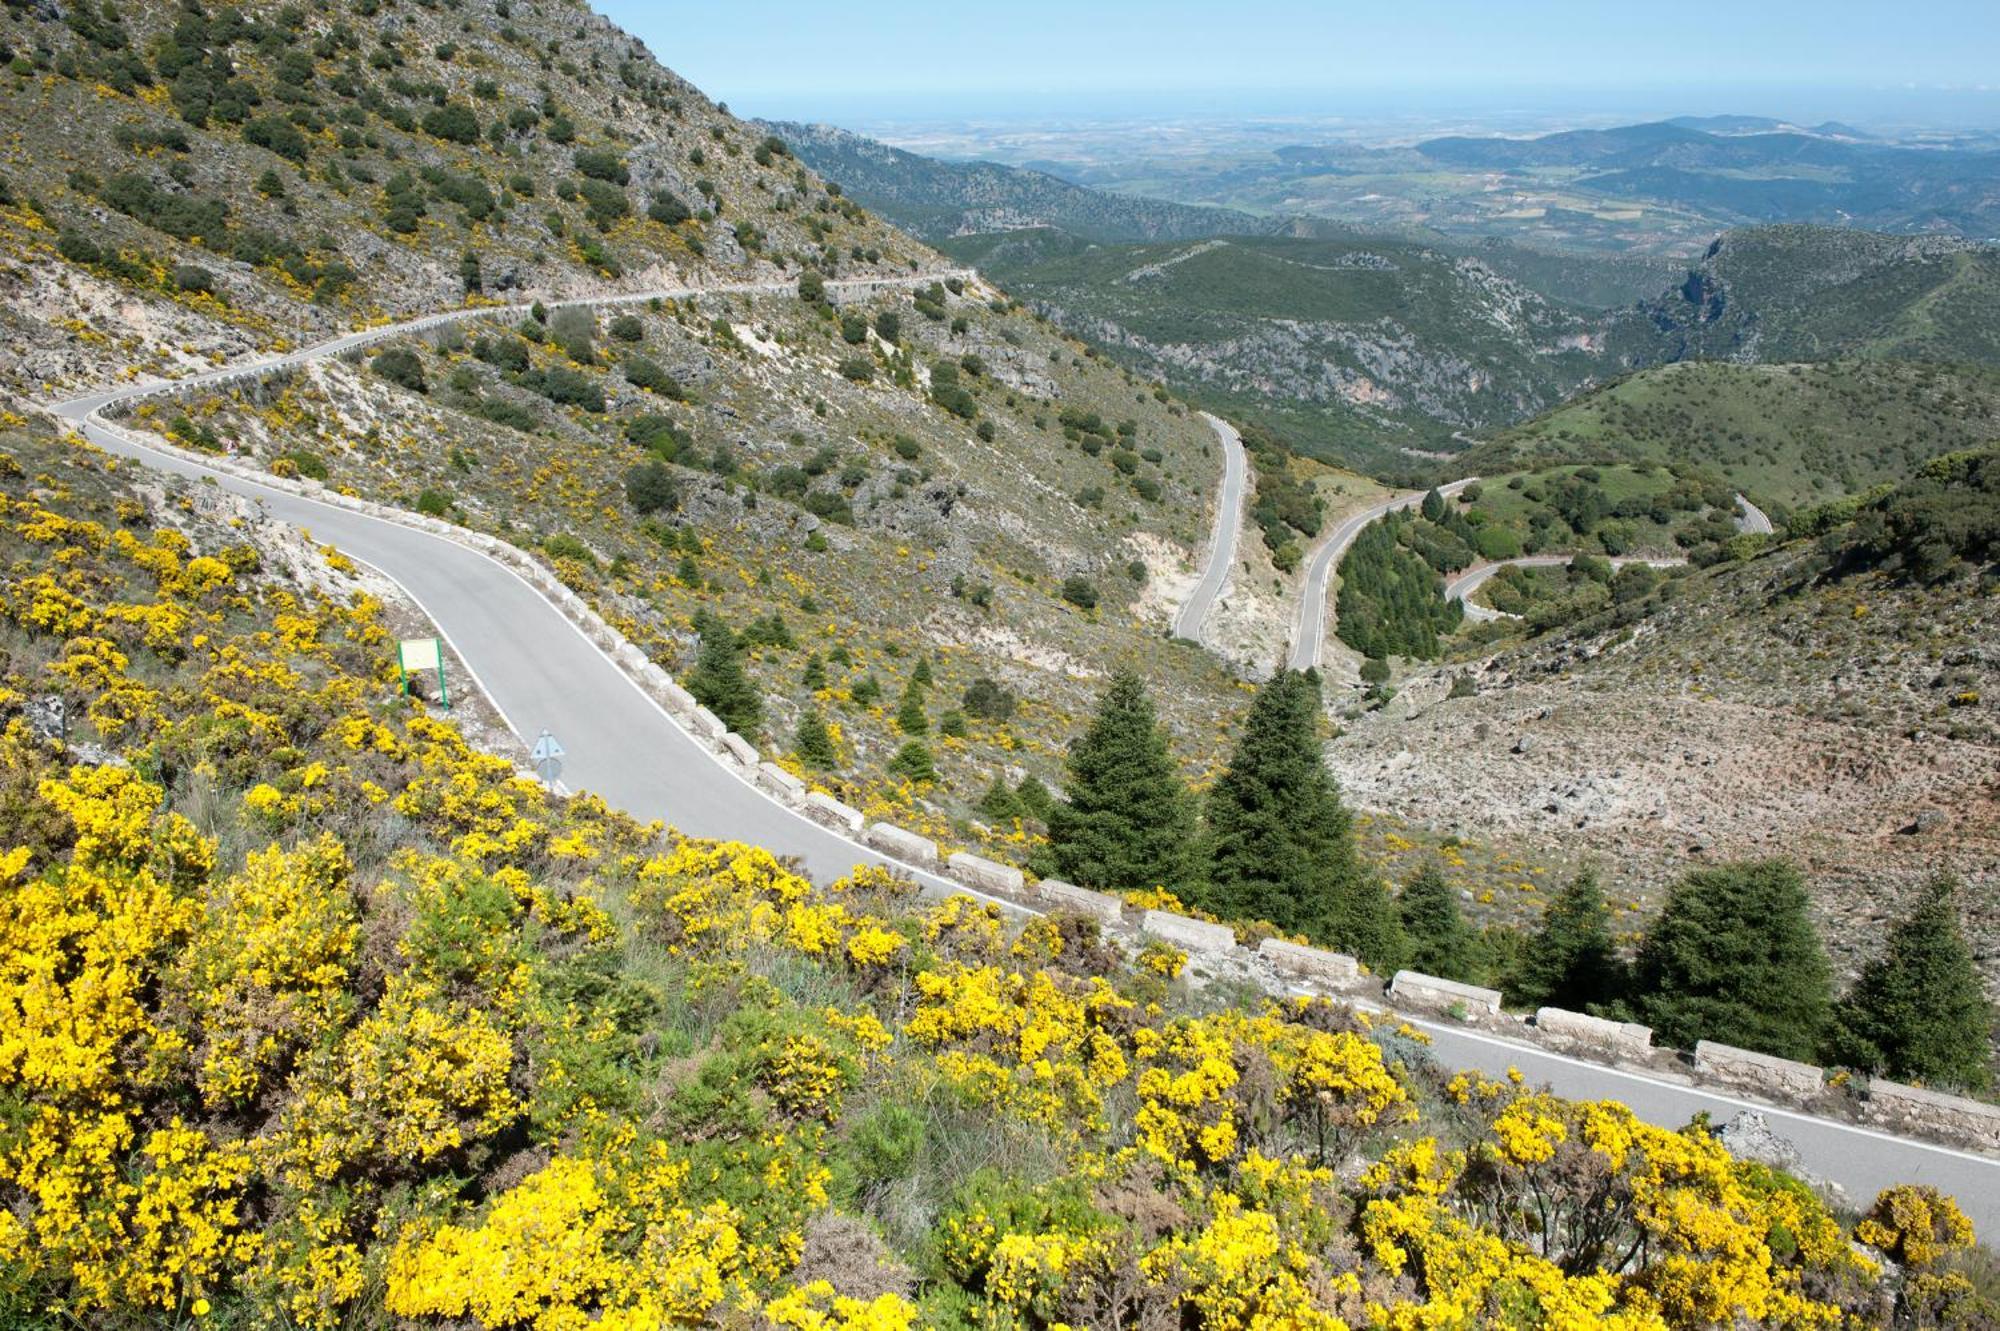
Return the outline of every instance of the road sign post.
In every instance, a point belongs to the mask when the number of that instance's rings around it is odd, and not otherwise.
[[[403,694],[408,695],[410,691],[410,677],[413,672],[435,671],[441,705],[447,710],[451,709],[443,665],[440,639],[434,637],[425,639],[401,640],[398,646],[399,669]]]
[[[553,791],[561,774],[565,750],[548,729],[544,728],[532,749],[531,760],[546,786]]]

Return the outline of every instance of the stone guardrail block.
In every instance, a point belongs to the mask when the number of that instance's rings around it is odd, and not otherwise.
[[[1424,1006],[1443,1009],[1462,1004],[1466,1010],[1491,1015],[1499,1015],[1502,995],[1499,991],[1407,970],[1399,970],[1393,978],[1389,990],[1391,996]]]
[[[1278,938],[1265,938],[1259,946],[1258,954],[1280,972],[1296,978],[1343,986],[1357,982],[1360,976],[1360,964],[1355,957],[1300,945]]]
[[[659,688],[663,703],[672,713],[683,718],[691,717],[699,706],[694,696],[669,677]]]
[[[1535,1014],[1534,1025],[1539,1032],[1559,1043],[1610,1053],[1619,1057],[1645,1058],[1652,1050],[1652,1032],[1650,1027],[1634,1023],[1624,1023],[1552,1007],[1541,1007]]]
[[[1114,896],[1082,888],[1059,879],[1042,879],[1037,886],[1036,892],[1040,899],[1056,910],[1092,916],[1106,924],[1117,925],[1122,921],[1123,906],[1121,900]]]
[[[893,824],[876,822],[866,825],[861,834],[865,844],[881,852],[927,870],[936,870],[940,863],[940,854],[936,842]]]
[[[1016,895],[1024,894],[1025,880],[1022,870],[965,852],[956,852],[948,857],[947,864],[951,874],[962,882],[981,890]]]
[[[860,811],[822,792],[812,791],[805,795],[805,804],[808,812],[818,820],[837,827],[851,834],[862,831],[864,819]]]
[[[726,723],[705,707],[697,705],[692,711],[689,720],[699,736],[719,742],[723,736],[729,733]]]
[[[1868,1108],[1874,1112],[1884,1111],[1910,1124],[1958,1139],[1969,1139],[1990,1150],[2000,1148],[2000,1106],[1874,1077],[1867,1085]]]
[[[1694,1066],[1698,1072],[1715,1076],[1751,1090],[1759,1089],[1804,1098],[1816,1097],[1824,1087],[1824,1071],[1819,1067],[1709,1041],[1698,1041],[1694,1050]]]
[[[761,762],[761,754],[757,748],[735,732],[725,732],[721,737],[721,744],[724,750],[744,766],[754,768]]]
[[[1227,925],[1216,924],[1158,910],[1147,910],[1140,925],[1143,932],[1193,951],[1214,954],[1226,954],[1236,947],[1235,931]]]
[[[755,779],[757,784],[789,803],[796,804],[803,802],[807,793],[805,783],[788,771],[772,762],[761,762],[756,768]]]

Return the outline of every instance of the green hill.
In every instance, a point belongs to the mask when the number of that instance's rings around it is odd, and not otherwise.
[[[2000,248],[1958,240],[1890,236],[1839,228],[1784,226],[1730,232],[1719,238],[1680,285],[1624,316],[1612,332],[1610,344],[1632,363],[1699,358],[1773,362],[1854,356],[2000,363],[2000,326],[1991,315],[2000,293]]]
[[[1691,464],[1712,470],[1759,499],[1795,506],[1905,478],[1931,457],[2000,439],[2000,368],[1864,360],[1765,366],[1693,361],[1642,371],[1584,395],[1464,453],[1453,465],[1484,476],[1559,463]]]

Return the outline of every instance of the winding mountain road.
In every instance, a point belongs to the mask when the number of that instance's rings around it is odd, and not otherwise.
[[[1324,642],[1330,624],[1328,583],[1342,556],[1366,526],[1394,511],[1421,503],[1427,491],[1411,491],[1349,516],[1321,541],[1308,556],[1307,571],[1297,611],[1289,667],[1295,671],[1316,668],[1322,663]],[[1479,478],[1467,477],[1438,488],[1443,496],[1450,499]]]
[[[516,734],[524,738],[547,726],[567,747],[566,780],[641,818],[667,821],[690,835],[739,839],[796,857],[822,881],[863,862],[895,865],[933,891],[984,895],[873,851],[772,799],[695,740],[544,595],[505,564],[457,542],[213,468],[197,458],[104,420],[101,408],[158,391],[158,385],[137,385],[77,397],[49,409],[99,446],[164,471],[212,482],[258,502],[270,516],[311,532],[400,584],[431,619]],[[1412,1020],[1431,1036],[1440,1062],[1498,1074],[1511,1067],[1567,1096],[1620,1099],[1649,1121],[1675,1128],[1703,1110],[1722,1120],[1758,1108],[1799,1151],[1804,1171],[1838,1184],[1859,1204],[1893,1182],[1929,1183],[1956,1195],[1983,1233],[2000,1233],[2000,1161],[1682,1084],[1661,1076],[1595,1064],[1449,1023]],[[341,337],[249,367],[228,367],[180,381],[182,386],[211,385],[341,352],[382,337],[415,332],[448,320],[437,317]],[[1326,571],[1362,524],[1420,496],[1411,494],[1349,520],[1322,550],[1318,583],[1323,604]],[[663,291],[620,297],[619,303],[645,300]],[[987,897],[1019,913],[1032,908]]]
[[[1569,554],[1528,556],[1475,565],[1459,572],[1444,588],[1445,601],[1460,599],[1467,618],[1477,621],[1489,621],[1520,616],[1474,603],[1470,598],[1477,589],[1502,569],[1508,567],[1557,567],[1569,565],[1576,556]],[[1632,563],[1644,563],[1656,568],[1681,566],[1687,562],[1684,558],[1659,558],[1639,556],[1612,557],[1608,561],[1614,569]]]
[[[1173,623],[1173,636],[1200,642],[1211,607],[1227,585],[1240,537],[1248,466],[1238,430],[1218,417],[1204,411],[1202,415],[1218,437],[1224,453],[1224,468],[1220,483],[1206,572],[1183,604]]]
[[[1744,495],[1740,493],[1736,495],[1737,512],[1735,520],[1740,533],[1749,534],[1773,534],[1775,530],[1774,525],[1765,512],[1755,505]]]

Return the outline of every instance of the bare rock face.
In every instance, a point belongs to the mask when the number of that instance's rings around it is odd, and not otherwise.
[[[1716,1131],[1715,1136],[1737,1159],[1758,1163],[1794,1173],[1799,1165],[1799,1153],[1793,1144],[1770,1127],[1763,1113],[1756,1111],[1744,1111]]]

